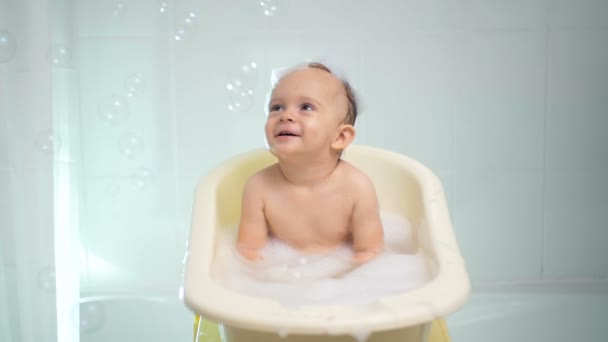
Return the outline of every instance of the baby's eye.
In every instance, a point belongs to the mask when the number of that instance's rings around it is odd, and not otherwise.
[[[272,105],[271,105],[269,109],[271,113],[272,112],[275,111],[279,111],[283,109],[284,108],[280,105],[276,104]]]
[[[315,109],[314,106],[313,106],[309,104],[303,104],[301,107],[301,109],[307,111],[311,111]]]

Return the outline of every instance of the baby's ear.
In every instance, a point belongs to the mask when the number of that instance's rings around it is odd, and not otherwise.
[[[349,124],[342,124],[338,129],[338,134],[336,138],[332,142],[331,147],[336,150],[340,151],[344,149],[353,142],[356,134],[355,128]]]

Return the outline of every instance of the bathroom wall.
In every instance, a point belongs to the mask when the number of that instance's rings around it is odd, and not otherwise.
[[[608,136],[603,132],[608,126],[608,76],[607,3],[594,1],[536,1],[459,1],[446,3],[437,1],[351,1],[273,2],[278,10],[268,17],[260,3],[239,1],[201,3],[196,12],[202,17],[196,34],[175,47],[175,94],[180,216],[188,215],[190,195],[197,179],[220,160],[247,149],[262,146],[264,117],[262,107],[272,70],[309,58],[325,60],[344,72],[361,96],[363,109],[356,142],[387,148],[415,157],[437,171],[447,191],[454,226],[475,284],[586,279],[605,280],[608,275],[608,230],[606,224],[608,183],[602,177],[608,169]],[[245,97],[225,88],[237,79],[243,80]],[[257,72],[238,70],[254,61]]]
[[[197,180],[225,158],[263,145],[264,97],[269,90],[271,71],[308,59],[320,59],[344,74],[359,93],[362,105],[356,143],[378,146],[409,155],[432,167],[445,185],[455,230],[475,285],[520,282],[541,283],[578,280],[608,281],[608,181],[608,133],[608,2],[587,0],[472,1],[267,0],[263,1],[34,0],[24,1],[0,0],[0,37],[10,37],[0,44],[0,331],[0,341],[35,341],[43,335],[68,337],[80,330],[82,340],[92,340],[114,323],[91,328],[91,310],[78,312],[78,297],[137,295],[178,300],[183,255],[188,235],[192,196]],[[38,314],[48,318],[41,329],[33,329]],[[69,317],[56,324],[55,313]]]

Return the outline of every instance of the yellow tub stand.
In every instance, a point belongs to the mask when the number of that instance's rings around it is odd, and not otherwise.
[[[203,319],[197,315],[194,322],[194,337],[193,342],[222,342],[217,324]],[[432,322],[428,340],[428,342],[450,342],[451,340],[448,332],[446,322],[442,319],[438,319]]]

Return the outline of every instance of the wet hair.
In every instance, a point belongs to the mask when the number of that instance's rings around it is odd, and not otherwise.
[[[355,95],[354,91],[350,84],[345,80],[338,76],[334,73],[325,65],[321,63],[317,62],[311,62],[306,64],[307,67],[312,68],[319,69],[327,72],[337,77],[342,83],[348,102],[348,107],[344,123],[346,123],[354,126],[358,115],[358,110],[357,99]]]

